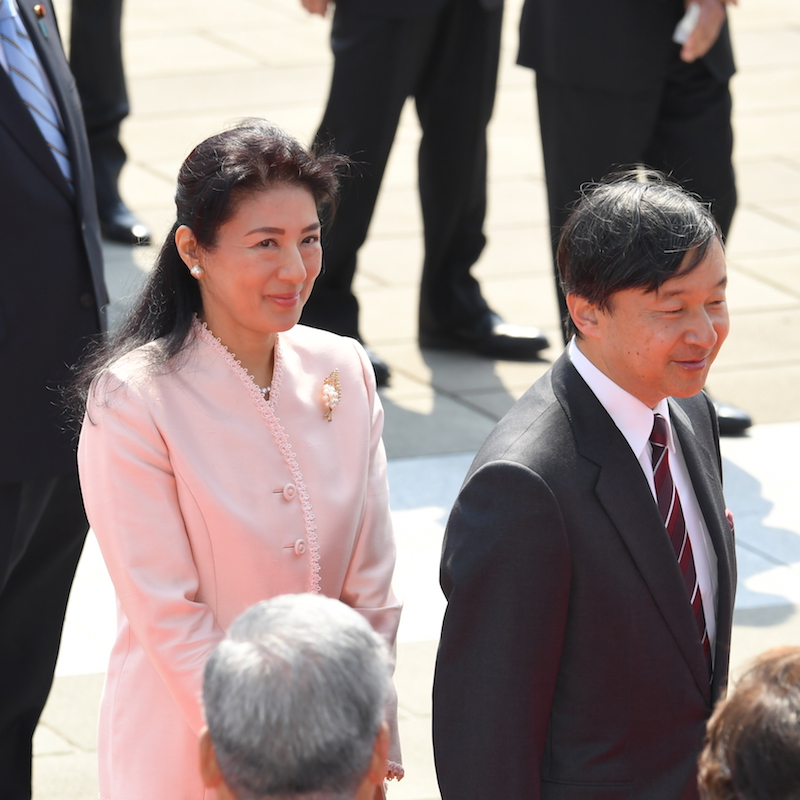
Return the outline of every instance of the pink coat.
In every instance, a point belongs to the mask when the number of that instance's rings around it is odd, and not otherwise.
[[[207,798],[198,775],[197,736],[203,724],[200,694],[203,663],[235,617],[253,603],[275,595],[310,591],[340,599],[362,613],[393,647],[401,608],[390,587],[396,554],[390,516],[385,454],[381,438],[383,415],[368,357],[355,341],[299,325],[278,337],[271,397],[266,402],[247,373],[206,329],[195,323],[195,339],[169,371],[151,369],[149,357],[158,346],[155,342],[121,358],[93,388],[79,444],[79,469],[87,513],[115,586],[118,600],[118,636],[112,652],[100,712],[98,748],[101,798],[108,800],[196,800]],[[342,396],[329,421],[324,417],[323,382],[337,368]],[[395,718],[393,758],[399,762]]]

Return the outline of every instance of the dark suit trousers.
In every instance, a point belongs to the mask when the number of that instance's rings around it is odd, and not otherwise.
[[[689,189],[712,203],[712,210],[724,235],[728,232],[736,205],[736,193],[732,163],[731,99],[728,84],[717,81],[701,61],[689,65],[676,59],[666,80],[652,91],[635,95],[561,85],[537,73],[537,93],[552,237],[554,252],[560,230],[568,215],[570,206],[578,199],[581,184],[600,179],[616,168],[641,164],[667,172]],[[560,310],[564,319],[566,305],[556,278]]]
[[[472,324],[486,314],[488,308],[470,271],[486,243],[482,230],[486,207],[486,131],[494,101],[503,8],[486,12],[476,0],[451,0],[438,12],[420,19],[370,18],[337,6],[332,25],[332,45],[335,61],[329,100],[317,138],[351,157],[355,163],[354,176],[343,180],[341,203],[334,222],[323,238],[324,269],[302,314],[304,323],[358,338],[358,303],[351,289],[358,251],[365,239],[405,99],[414,96],[423,134],[419,152],[419,187],[424,225],[425,256],[420,294],[419,323],[421,330],[436,332]]]
[[[51,687],[68,595],[88,528],[80,492],[76,468],[71,474],[58,477],[0,484],[0,643],[0,800],[28,800],[31,796],[31,758],[32,736]]]
[[[123,68],[121,38],[122,0],[73,0],[71,12],[71,33],[70,66],[75,78],[81,100],[95,179],[96,195],[101,216],[119,202],[118,179],[127,155],[119,140],[120,124],[130,111]]]

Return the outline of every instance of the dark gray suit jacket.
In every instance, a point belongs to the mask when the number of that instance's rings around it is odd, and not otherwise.
[[[499,8],[503,5],[503,0],[337,0],[337,6],[368,17],[379,17],[400,19],[419,18],[437,13],[447,2],[462,2],[479,3],[485,10],[493,10]]]
[[[629,445],[565,354],[521,399],[495,429],[477,455],[447,524],[440,580],[448,600],[434,682],[434,749],[443,800],[527,799],[668,800],[697,797],[696,764],[708,715],[726,686],[735,584],[734,545],[722,495],[720,454],[713,409],[705,395],[670,402],[672,420],[718,559],[717,631],[714,679],[710,686],[696,625],[675,556],[643,472]]]
[[[645,91],[662,82],[680,47],[672,42],[673,30],[685,11],[683,0],[549,0],[525,0],[520,25],[519,63],[536,70],[557,83],[624,93]],[[729,30],[726,22],[717,40],[703,61],[719,82],[727,82],[735,72]]]
[[[65,431],[66,422],[57,388],[72,379],[68,366],[77,361],[89,338],[101,329],[101,309],[107,302],[102,265],[102,255],[89,154],[77,91],[63,52],[51,2],[44,1],[46,37],[30,3],[18,3],[20,13],[50,81],[63,119],[76,187],[73,196],[29,111],[24,107],[5,70],[0,68],[0,293],[0,368],[4,389],[0,394],[0,483],[67,473],[75,464],[72,435]]]

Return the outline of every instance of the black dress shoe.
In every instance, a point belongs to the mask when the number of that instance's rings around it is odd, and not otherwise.
[[[126,205],[121,200],[117,205],[100,211],[101,230],[104,237],[109,240],[130,245],[149,245],[151,241],[151,233],[148,227],[138,220]]]
[[[420,332],[419,343],[424,348],[467,351],[495,359],[525,361],[537,359],[539,352],[550,345],[546,336],[539,328],[514,325],[506,323],[496,314],[491,312],[473,327],[454,330],[440,333]]]
[[[733,436],[740,435],[752,425],[752,420],[749,414],[743,410],[727,403],[712,400],[717,416],[720,436]]]
[[[378,355],[368,347],[365,346],[365,350],[368,356],[374,371],[378,388],[384,387],[388,385],[391,374],[388,364]]]

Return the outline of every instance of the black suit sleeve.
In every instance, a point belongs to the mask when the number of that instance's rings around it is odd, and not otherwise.
[[[490,797],[539,799],[540,778],[552,702],[566,629],[571,577],[570,553],[562,516],[554,496],[541,477],[522,465],[498,461],[484,465],[469,477],[455,505],[446,530],[440,581],[448,601],[434,679],[434,749],[442,800],[485,800]]]

